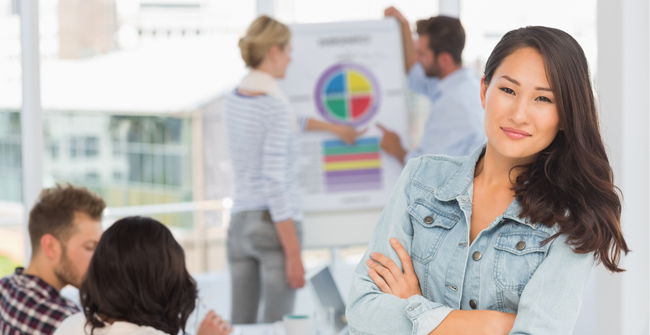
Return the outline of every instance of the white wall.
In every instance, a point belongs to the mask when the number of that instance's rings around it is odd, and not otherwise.
[[[597,92],[600,102],[601,123],[615,176],[615,181],[624,195],[622,225],[627,243],[632,251],[621,264],[628,271],[622,274],[611,275],[602,266],[598,267],[595,276],[595,296],[596,306],[595,315],[596,333],[604,335],[618,334],[625,335],[648,334],[649,308],[648,302],[649,296],[648,268],[649,254],[648,206],[650,201],[648,196],[649,174],[648,166],[649,148],[649,73],[649,9],[647,0],[598,0],[598,77],[596,81]]]

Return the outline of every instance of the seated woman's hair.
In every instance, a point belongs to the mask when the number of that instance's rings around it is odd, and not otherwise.
[[[255,68],[259,66],[270,49],[274,46],[279,46],[281,50],[288,44],[291,38],[291,34],[289,28],[282,23],[274,19],[264,15],[259,17],[252,22],[246,34],[239,42],[239,46],[242,58],[248,67]]]
[[[621,204],[603,141],[600,134],[597,107],[591,83],[587,60],[581,47],[570,35],[558,29],[535,26],[510,31],[498,43],[487,61],[484,82],[489,84],[496,70],[506,57],[518,49],[528,47],[537,50],[543,57],[547,75],[554,96],[560,121],[560,130],[552,143],[544,149],[533,163],[516,168],[523,169],[516,179],[514,191],[523,208],[520,217],[529,217],[531,222],[540,222],[550,227],[558,223],[560,234],[564,234],[576,253],[594,253],[597,260],[603,263],[608,270],[615,272],[624,271],[618,267],[621,254],[629,252],[620,226]]]
[[[197,285],[186,269],[184,251],[174,238],[169,229],[156,220],[145,217],[127,217],[116,222],[104,232],[93,256],[85,279],[80,288],[81,306],[93,333],[95,329],[104,327],[104,320],[124,321],[143,326],[149,326],[169,334],[176,335],[181,330],[185,331],[185,325],[190,314],[194,310],[197,297]]]

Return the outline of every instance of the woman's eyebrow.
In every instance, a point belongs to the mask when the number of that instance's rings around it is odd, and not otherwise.
[[[500,78],[503,78],[509,81],[518,86],[521,86],[521,84],[516,80],[506,75],[505,75]],[[538,90],[551,92],[553,91],[549,88],[545,87],[535,87],[536,90]]]
[[[505,75],[500,78],[503,78],[509,81],[518,86],[521,86],[521,84],[517,81],[513,79],[506,75]]]

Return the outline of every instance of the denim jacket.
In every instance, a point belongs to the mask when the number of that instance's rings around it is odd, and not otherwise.
[[[410,160],[401,175],[389,202],[385,208],[373,233],[368,250],[355,270],[346,314],[352,334],[402,334],[425,335],[434,330],[452,310],[492,310],[517,314],[511,334],[571,334],[580,310],[583,295],[594,261],[594,254],[576,254],[567,243],[565,235],[560,235],[544,246],[540,243],[558,231],[557,225],[551,228],[518,216],[522,207],[516,200],[469,244],[469,238],[474,172],[476,164],[485,148],[481,147],[468,157],[451,158],[447,156],[429,155]],[[378,252],[389,257],[401,267],[400,260],[388,241],[392,237],[397,238],[409,253],[423,293],[405,300],[389,294],[383,294],[368,275],[366,262],[371,252]]]

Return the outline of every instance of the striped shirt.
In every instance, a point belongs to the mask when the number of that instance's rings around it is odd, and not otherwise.
[[[223,116],[225,130],[234,177],[233,213],[252,210],[269,210],[273,222],[279,222],[291,219],[298,221],[302,220],[302,214],[299,185],[297,180],[299,147],[298,134],[293,127],[289,105],[269,95],[247,96],[239,94],[236,90],[226,95]],[[301,131],[306,125],[306,118],[298,118]]]

